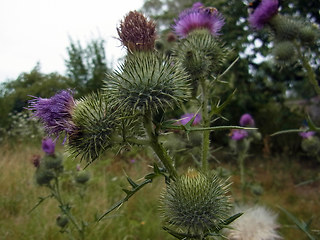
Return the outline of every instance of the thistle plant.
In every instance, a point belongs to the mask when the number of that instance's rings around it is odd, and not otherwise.
[[[60,212],[61,212],[56,219],[56,225],[60,228],[60,232],[68,234],[70,239],[85,239],[85,235],[87,224],[85,221],[77,219],[73,214],[71,210],[72,210],[70,203],[66,202],[62,194],[61,183],[68,174],[65,170],[63,164],[64,161],[62,156],[55,151],[55,142],[50,138],[44,138],[42,141],[42,149],[45,153],[44,157],[37,156],[33,158],[33,163],[36,168],[35,175],[35,181],[39,186],[46,187],[50,193],[47,197],[39,197],[39,202],[30,210],[30,214],[33,211],[42,203],[47,199],[52,198],[59,204]],[[79,185],[80,189],[79,194],[83,198],[86,185],[91,176],[87,172],[78,168],[76,172],[74,172],[74,182]]]
[[[320,88],[317,82],[315,73],[309,61],[308,56],[310,56],[310,48],[317,45],[320,34],[319,27],[313,23],[287,16],[281,15],[278,10],[279,8],[279,0],[255,0],[249,4],[249,22],[251,27],[256,30],[260,30],[264,28],[269,29],[273,40],[273,49],[272,53],[274,57],[275,63],[282,67],[290,66],[293,63],[299,62],[305,70],[309,81],[312,85],[317,95],[320,95]]]
[[[240,177],[243,194],[246,187],[245,172],[245,160],[248,156],[248,155],[252,141],[260,140],[261,138],[261,134],[257,131],[259,130],[254,130],[234,129],[236,130],[231,130],[229,142],[229,146],[233,152],[237,157],[238,164],[240,172]],[[241,117],[239,121],[240,126],[249,127],[255,127],[255,122],[253,118],[250,114],[246,113],[241,116]]]

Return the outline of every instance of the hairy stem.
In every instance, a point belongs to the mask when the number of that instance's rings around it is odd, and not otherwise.
[[[202,112],[202,116],[203,126],[204,128],[209,127],[210,127],[210,121],[208,111],[208,90],[207,83],[205,79],[201,79],[202,102],[201,107]],[[208,169],[208,161],[210,142],[210,131],[203,131],[202,136],[202,158],[201,162],[202,164],[201,166],[203,171],[207,171]]]
[[[147,112],[144,116],[144,126],[149,139],[149,144],[153,150],[159,158],[170,175],[174,180],[178,177],[177,171],[174,167],[173,161],[172,159],[164,148],[160,142],[159,144],[158,136],[155,131],[153,127],[152,118],[152,114]]]
[[[297,44],[296,43],[296,47],[299,59],[301,60],[302,64],[305,69],[306,70],[308,79],[310,83],[313,87],[318,96],[320,96],[320,87],[316,79],[316,75],[308,61],[306,57],[302,54],[300,46]]]
[[[72,214],[71,213],[68,206],[64,202],[61,196],[60,192],[59,181],[57,177],[56,176],[54,186],[49,186],[55,199],[59,202],[61,211],[64,213],[77,230],[80,236],[80,239],[84,240],[84,229],[81,227],[79,225]]]

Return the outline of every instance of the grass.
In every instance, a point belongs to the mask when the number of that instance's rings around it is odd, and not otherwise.
[[[64,182],[62,186],[64,198],[71,204],[73,214],[89,223],[87,235],[87,239],[142,240],[154,239],[159,240],[174,239],[161,229],[161,220],[159,210],[159,196],[164,186],[163,179],[159,178],[141,190],[119,209],[115,211],[98,223],[94,221],[114,203],[126,195],[120,189],[129,187],[124,172],[136,181],[151,171],[147,165],[152,165],[151,156],[146,153],[134,152],[114,157],[111,153],[88,167],[91,177],[83,200],[78,194],[78,187],[70,181]],[[41,150],[36,146],[19,144],[14,147],[2,146],[0,150],[1,154],[0,163],[1,172],[0,179],[0,233],[1,239],[10,240],[27,240],[40,239],[51,240],[69,239],[66,234],[59,233],[59,227],[55,224],[56,218],[60,213],[57,202],[50,198],[45,201],[32,212],[28,213],[38,201],[40,196],[44,197],[49,194],[48,189],[36,185],[33,177],[35,169],[31,162],[33,154],[42,154]],[[253,194],[248,188],[245,193],[245,198],[248,203],[257,203],[268,207],[278,214],[280,226],[279,230],[284,239],[307,239],[305,235],[295,227],[293,222],[276,206],[281,206],[293,214],[299,219],[306,221],[313,219],[310,229],[320,229],[320,180],[300,186],[296,184],[318,177],[320,165],[307,160],[291,159],[286,157],[258,158],[250,157],[246,162],[247,180],[252,183],[258,183],[265,189],[261,196]],[[220,158],[223,167],[229,170],[232,174],[232,195],[234,199],[241,199],[240,180],[236,162],[227,156]],[[65,167],[68,172],[75,168],[77,161],[68,160]],[[131,157],[135,159],[134,163],[130,162]],[[212,166],[217,164],[212,162]]]

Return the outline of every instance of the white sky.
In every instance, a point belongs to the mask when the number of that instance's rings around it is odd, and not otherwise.
[[[66,48],[70,45],[69,37],[76,41],[80,40],[83,47],[92,39],[96,39],[100,37],[106,41],[106,47],[107,59],[109,63],[113,62],[116,66],[116,60],[125,54],[125,50],[120,47],[120,42],[114,38],[117,37],[116,28],[125,15],[131,10],[139,10],[143,4],[144,0],[117,0],[113,1],[109,0],[0,0],[0,82],[10,79],[16,79],[21,72],[30,72],[37,62],[40,62],[41,70],[44,74],[56,71],[62,74],[66,73],[65,72],[64,60],[67,56]]]

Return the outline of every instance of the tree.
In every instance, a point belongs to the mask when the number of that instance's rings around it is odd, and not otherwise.
[[[100,39],[95,40],[91,40],[84,49],[79,42],[75,42],[70,38],[70,45],[71,46],[67,47],[68,57],[65,61],[66,66],[67,70],[66,74],[74,83],[74,87],[76,91],[78,96],[82,96],[92,91],[96,91],[102,87],[103,81],[106,77],[106,75],[110,70],[107,65],[106,54],[105,56],[104,40]]]

